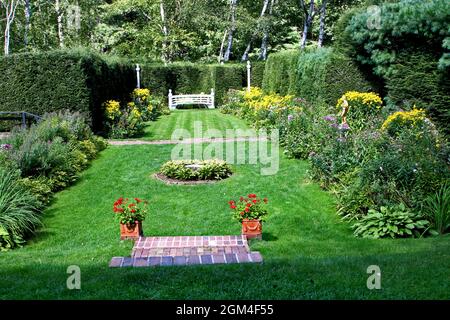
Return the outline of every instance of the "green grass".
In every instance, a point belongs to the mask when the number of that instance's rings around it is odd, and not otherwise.
[[[149,177],[166,161],[170,159],[173,146],[139,146],[111,147],[105,150],[74,186],[57,194],[52,206],[45,211],[43,219],[44,226],[24,248],[0,253],[0,299],[287,299],[449,299],[450,236],[421,239],[371,240],[354,238],[348,224],[341,221],[336,213],[332,197],[307,180],[308,163],[282,157],[279,172],[273,176],[260,176],[260,165],[234,165],[235,174],[230,178],[212,185],[182,186],[168,186]],[[249,193],[269,197],[271,214],[264,226],[264,241],[252,241],[251,248],[261,252],[264,258],[263,265],[227,265],[149,268],[109,269],[108,264],[112,256],[129,256],[132,245],[131,241],[120,241],[118,223],[113,219],[112,202],[121,196],[148,198],[151,204],[151,212],[144,224],[145,235],[219,235],[240,233],[240,225],[232,219],[227,201]],[[194,121],[202,121],[204,133],[207,129],[247,128],[245,123],[231,116],[222,115],[216,110],[178,110],[169,116],[163,117],[149,126],[145,139],[169,139],[175,128],[187,128],[192,134]],[[380,265],[382,276],[382,290],[368,290],[366,285],[368,265]],[[82,290],[70,290],[66,289],[67,269],[71,264],[81,267]]]
[[[0,254],[0,299],[343,299],[450,299],[450,236],[421,239],[371,240],[354,238],[348,224],[341,221],[336,214],[332,197],[307,179],[308,163],[281,157],[279,173],[273,176],[260,176],[258,165],[235,165],[235,174],[230,178],[212,185],[182,186],[168,186],[149,177],[170,157],[172,146],[143,146],[110,147],[85,171],[77,184],[57,194],[55,201],[44,213],[44,228],[23,248]],[[227,201],[251,192],[269,197],[271,214],[264,226],[264,241],[251,242],[252,249],[260,251],[264,258],[264,264],[112,269],[107,267],[112,256],[129,256],[132,243],[119,241],[119,224],[113,219],[112,202],[120,196],[147,198],[151,204],[151,212],[144,224],[145,235],[209,235],[240,234],[240,225],[231,219]],[[67,269],[68,265],[78,265],[81,269],[81,290],[66,289]],[[381,290],[368,290],[366,286],[368,276],[366,272],[368,265],[378,265],[381,269]]]
[[[162,116],[155,122],[149,122],[144,134],[140,139],[149,140],[170,140],[175,129],[179,128],[183,128],[189,131],[191,138],[194,138],[194,126],[195,122],[201,122],[201,129],[204,136],[208,130],[213,129],[220,131],[220,136],[225,137],[226,129],[249,129],[249,128],[244,121],[233,116],[220,113],[217,109],[212,110],[204,109],[189,109],[187,110],[174,110],[170,115]]]

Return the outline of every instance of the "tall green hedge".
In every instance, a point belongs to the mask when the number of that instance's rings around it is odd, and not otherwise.
[[[101,130],[103,113],[101,109],[102,103],[109,99],[127,100],[136,83],[134,70],[132,66],[122,62],[104,58],[104,57],[84,50],[66,51],[57,50],[43,53],[31,53],[11,55],[0,59],[0,111],[25,111],[41,115],[45,113],[65,109],[83,112],[91,116],[93,128],[97,131]]]
[[[349,58],[328,48],[320,49],[309,49],[299,52],[298,50],[282,52],[270,55],[265,68],[263,84],[263,90],[266,92],[275,92],[281,94],[293,94],[311,101],[321,100],[333,105],[341,95],[347,91],[353,90],[360,91],[368,91],[373,88],[358,68]]]
[[[297,88],[298,74],[297,65],[298,67],[299,54],[298,50],[288,50],[269,55],[266,63],[262,85],[263,91],[278,93],[283,95],[290,94],[297,94],[296,90]]]
[[[388,102],[398,106],[408,105],[411,107],[415,105],[426,110],[431,119],[438,123],[445,132],[450,133],[450,73],[439,70],[437,66],[439,58],[433,53],[404,51],[397,56],[397,63],[392,65],[392,73],[386,77],[386,85],[388,92]]]
[[[176,63],[165,66],[156,64],[144,65],[142,69],[142,86],[148,88],[154,93],[158,95],[166,96],[171,88],[174,94],[205,93],[209,93],[212,87],[216,93],[216,104],[220,105],[223,101],[224,96],[229,89],[240,89],[246,85],[247,81],[247,73],[245,64],[206,65],[186,63]],[[258,62],[253,64],[252,71],[252,85],[261,86],[265,66],[264,62]]]

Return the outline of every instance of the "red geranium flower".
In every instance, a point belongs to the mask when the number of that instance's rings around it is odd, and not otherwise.
[[[251,201],[255,204],[257,203],[257,200],[255,199]]]
[[[235,205],[231,205],[231,209],[236,209],[236,206]]]
[[[245,199],[241,196],[240,199],[241,202]]]
[[[248,203],[247,202],[246,207],[251,207],[252,205],[252,203]]]
[[[250,194],[249,193],[248,198],[256,198],[256,194]]]
[[[137,203],[141,203],[143,201],[138,198],[134,198]]]
[[[250,211],[249,207],[246,207],[245,210],[245,212],[249,212]]]

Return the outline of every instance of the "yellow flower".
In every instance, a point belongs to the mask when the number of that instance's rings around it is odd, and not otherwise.
[[[132,94],[132,98],[143,100],[145,100],[150,96],[150,92],[149,89],[141,88],[139,89],[134,89],[133,93]]]
[[[392,114],[388,116],[388,117],[385,121],[382,126],[382,130],[388,130],[394,127],[403,127],[408,126],[413,128],[421,125],[426,118],[425,110],[421,109],[417,109],[415,105],[412,111],[399,111]]]
[[[251,86],[250,91],[245,90],[244,99],[247,101],[257,100],[260,99],[263,94],[262,90],[258,87],[252,87]]]
[[[140,111],[136,108],[132,108],[131,113],[131,115],[135,118],[140,118],[142,115]]]
[[[349,91],[344,94],[340,99],[339,97],[336,107],[340,110],[344,101],[344,97],[345,97],[350,107],[354,106],[356,107],[362,105],[370,108],[377,109],[382,109],[382,101],[381,97],[377,94],[373,92],[364,93],[355,91]]]
[[[113,120],[117,117],[121,115],[120,107],[120,103],[117,101],[113,100],[109,100],[105,102],[104,105],[106,109],[106,114],[109,119]]]

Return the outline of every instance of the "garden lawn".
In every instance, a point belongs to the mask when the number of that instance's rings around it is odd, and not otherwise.
[[[150,140],[170,140],[172,137],[172,133],[178,128],[184,128],[189,132],[192,138],[194,138],[194,126],[195,122],[201,122],[201,129],[204,136],[209,129],[214,129],[220,131],[220,137],[225,137],[226,129],[241,129],[245,130],[250,128],[246,125],[245,121],[233,116],[220,113],[220,111],[216,109],[188,109],[186,110],[175,110],[169,115],[162,116],[155,122],[148,122],[144,135],[139,139]]]
[[[421,239],[375,240],[354,238],[348,224],[341,221],[335,211],[331,196],[306,179],[308,166],[306,162],[281,158],[280,169],[275,176],[260,176],[258,165],[235,165],[235,174],[229,179],[210,185],[184,186],[168,186],[150,177],[170,156],[173,145],[142,145],[138,146],[108,147],[82,176],[77,184],[57,194],[55,201],[44,214],[44,227],[25,247],[0,254],[0,299],[7,299],[438,299],[450,299],[450,236]],[[223,235],[240,233],[240,225],[232,220],[227,201],[249,193],[268,197],[271,214],[264,226],[264,241],[251,241],[251,249],[263,253],[264,264],[219,265],[147,268],[109,268],[108,264],[112,256],[130,256],[132,241],[119,241],[119,225],[113,218],[112,203],[120,196],[145,198],[150,201],[151,211],[143,226],[146,236],[183,235]],[[378,265],[381,269],[381,290],[370,290],[365,286],[368,276],[366,272],[368,265]],[[81,267],[81,290],[66,289],[67,269],[71,264]]]

